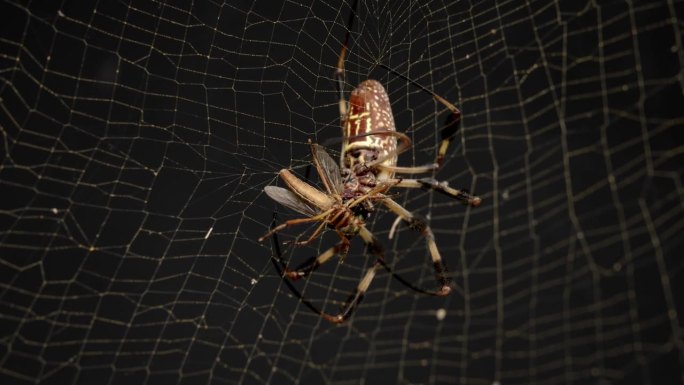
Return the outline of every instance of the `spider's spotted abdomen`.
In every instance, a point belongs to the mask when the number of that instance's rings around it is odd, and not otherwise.
[[[344,139],[343,150],[343,167],[353,170],[356,165],[371,162],[376,159],[391,155],[378,165],[385,166],[395,166],[397,159],[396,155],[397,139],[394,134],[395,126],[388,95],[384,88],[377,80],[365,80],[359,84],[357,88],[353,90],[349,99],[349,108],[343,129]],[[380,178],[391,178],[394,173],[382,168],[377,175]]]

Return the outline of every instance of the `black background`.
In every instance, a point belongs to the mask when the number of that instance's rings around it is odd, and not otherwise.
[[[281,220],[294,216],[261,193],[284,166],[306,175],[309,138],[338,155],[340,128],[333,75],[351,7],[348,3],[203,2],[36,2],[25,5],[3,3],[0,48],[2,163],[0,167],[0,283],[0,377],[3,383],[90,384],[251,383],[609,384],[682,383],[682,235],[684,230],[682,172],[682,3],[566,2],[360,2],[347,61],[347,89],[365,78],[379,79],[389,91],[398,128],[410,136],[415,146],[400,158],[401,165],[424,164],[433,158],[446,112],[415,86],[377,66],[382,63],[457,104],[464,112],[462,125],[438,178],[482,196],[482,207],[469,209],[436,194],[420,191],[398,192],[397,200],[429,220],[453,276],[455,291],[449,298],[428,298],[414,293],[382,274],[376,279],[356,315],[346,325],[331,326],[298,302],[270,264],[272,245],[255,240],[266,232],[275,210]],[[297,287],[317,304],[333,312],[370,263],[358,240],[343,264],[330,263]],[[421,286],[435,285],[423,240],[403,228],[392,241],[387,238],[393,216],[379,212],[368,226],[382,240],[394,269]],[[329,233],[311,247],[286,251],[286,259],[303,260],[332,245],[337,236]],[[280,241],[301,235],[304,228],[282,233]],[[446,318],[438,320],[436,310],[446,309]]]

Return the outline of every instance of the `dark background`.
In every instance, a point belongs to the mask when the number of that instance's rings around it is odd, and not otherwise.
[[[383,64],[459,105],[465,116],[438,178],[482,196],[482,207],[469,209],[440,195],[422,191],[396,191],[399,202],[429,220],[454,281],[455,292],[446,299],[418,295],[381,273],[353,318],[341,326],[330,325],[300,303],[271,266],[272,244],[258,242],[277,210],[280,221],[295,216],[262,194],[284,166],[306,175],[309,139],[325,145],[334,156],[339,155],[339,116],[333,75],[351,10],[348,2],[197,2],[37,1],[19,4],[3,2],[0,31],[0,155],[0,381],[5,384],[389,383],[416,384],[677,384],[683,382],[682,295],[684,200],[682,2],[424,1],[360,2],[353,29],[347,66],[347,91],[366,78],[380,79],[389,92],[398,129],[409,134],[415,146],[400,158],[400,165],[423,164],[433,159],[446,113],[430,96],[377,64]],[[379,211],[367,224],[382,242],[393,268],[418,286],[433,287],[432,270],[423,240],[403,227],[392,241],[386,236],[394,217]],[[370,262],[358,239],[343,264],[330,263],[296,287],[317,305],[334,312]],[[285,250],[284,257],[296,264],[334,244],[336,236],[328,233],[309,247]],[[281,241],[303,235],[305,227],[284,231]]]

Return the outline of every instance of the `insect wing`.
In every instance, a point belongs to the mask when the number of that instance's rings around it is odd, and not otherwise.
[[[333,160],[323,147],[316,144],[312,144],[312,153],[317,163],[317,167],[320,175],[323,180],[323,183],[329,191],[329,193],[341,193],[342,187],[341,175],[338,164]]]
[[[275,186],[266,186],[263,191],[271,198],[277,202],[291,209],[307,216],[313,216],[319,213],[317,210],[302,200],[295,194],[287,189]]]

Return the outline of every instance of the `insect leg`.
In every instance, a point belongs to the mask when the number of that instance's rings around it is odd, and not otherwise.
[[[274,227],[267,233],[259,238],[258,241],[261,242],[265,239],[271,236],[277,232],[285,228],[292,226],[311,222],[315,222],[324,220],[326,216],[332,212],[332,210],[328,210],[317,215],[312,217],[301,218],[289,220],[279,225]]]
[[[318,237],[323,230],[327,224],[324,220],[321,223],[311,235],[309,238],[303,241],[299,241],[293,242],[294,245],[299,246],[303,246],[307,245],[313,241],[314,239]]]

